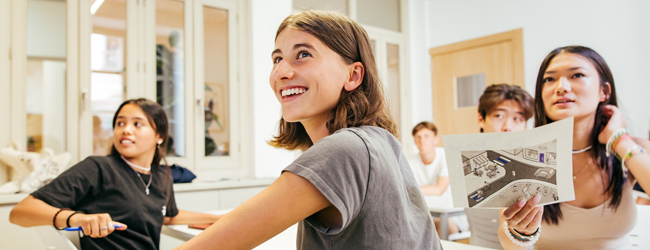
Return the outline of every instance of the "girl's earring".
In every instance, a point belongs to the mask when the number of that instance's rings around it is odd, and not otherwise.
[[[160,147],[163,142],[163,140],[159,140],[157,144],[158,147]]]

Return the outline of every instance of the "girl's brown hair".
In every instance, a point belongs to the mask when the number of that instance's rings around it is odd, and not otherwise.
[[[412,134],[414,137],[416,133],[423,129],[428,129],[432,131],[433,131],[436,136],[438,135],[438,130],[436,126],[432,123],[428,121],[424,121],[419,123],[412,129]]]
[[[398,129],[391,116],[378,74],[375,60],[367,33],[358,23],[343,15],[334,12],[312,10],[288,16],[281,24],[276,33],[276,39],[283,30],[290,28],[308,33],[314,36],[335,52],[340,55],[348,65],[357,62],[361,62],[366,70],[361,84],[354,90],[350,91],[342,90],[338,103],[329,115],[329,120],[326,125],[330,134],[342,128],[370,125],[383,128],[395,136],[399,136]],[[268,143],[275,147],[291,150],[308,150],[313,144],[301,122],[286,122],[282,117],[279,124],[279,134]]]

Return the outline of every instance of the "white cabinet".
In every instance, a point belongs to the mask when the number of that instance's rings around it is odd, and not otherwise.
[[[252,188],[247,188],[229,189],[221,190],[220,197],[221,209],[230,209],[235,208],[241,204],[259,193],[267,187],[250,187]]]
[[[41,241],[36,230],[32,228],[25,228],[9,223],[8,218],[11,210],[15,204],[8,204],[4,205],[0,205],[0,222],[0,248],[9,250],[20,249],[45,249],[44,245]]]
[[[206,190],[204,191],[178,192],[175,193],[175,197],[178,208],[183,210],[194,211],[205,211],[220,210],[220,190]]]
[[[263,190],[275,180],[272,179],[259,179],[255,180],[227,181],[208,183],[174,184],[176,202],[179,209],[198,212],[205,211],[211,211],[223,209],[232,209],[254,196]],[[0,249],[4,250],[23,249],[45,249],[45,248],[36,230],[32,228],[25,228],[9,223],[9,214],[12,208],[21,200],[27,196],[27,194],[15,194],[13,195],[0,195],[0,229]],[[183,243],[183,241],[161,234],[160,248],[164,250],[173,248]],[[75,237],[75,234],[69,234],[68,237]]]

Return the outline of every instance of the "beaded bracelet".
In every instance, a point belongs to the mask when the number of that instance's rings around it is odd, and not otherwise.
[[[612,153],[616,154],[615,153],[613,150],[613,144],[615,144],[618,139],[625,134],[629,134],[626,128],[620,128],[613,133],[608,140],[606,146],[606,156],[609,157]]]
[[[645,153],[646,152],[642,147],[637,144],[633,146],[629,149],[627,151],[623,156],[622,158],[622,162],[621,166],[623,173],[623,174],[626,179],[628,175],[628,171],[629,171],[626,165],[625,166],[625,161],[626,161],[633,156],[641,153]]]
[[[66,228],[58,228],[56,225],[56,219],[59,213],[65,210],[71,210],[68,208],[61,208],[60,210],[56,212],[53,218],[52,224],[53,222],[53,227],[58,230],[63,230]]]
[[[614,152],[615,157],[620,161],[624,160],[622,158],[622,157],[615,153],[616,146],[619,145],[620,142],[626,140],[633,140],[631,136],[628,134],[623,134],[617,139],[616,140],[612,145],[611,151]]]
[[[516,235],[511,231],[508,229],[508,225],[506,221],[503,224],[503,228],[504,232],[512,242],[520,246],[528,247],[529,246],[533,245],[539,238],[541,234],[541,225],[538,227],[536,232],[530,236]]]

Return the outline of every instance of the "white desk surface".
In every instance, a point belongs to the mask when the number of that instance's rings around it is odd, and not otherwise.
[[[445,213],[455,212],[460,211],[464,211],[464,208],[455,208],[453,205],[452,197],[450,196],[424,196],[428,207],[430,212]]]
[[[296,245],[297,228],[297,224],[292,226],[256,248],[256,250],[265,250],[288,249],[295,249]],[[168,226],[163,226],[162,233],[176,238],[182,240],[186,241],[203,232],[203,230],[193,229],[188,228],[187,225],[166,225]],[[486,250],[490,248],[479,247],[465,244],[441,240],[441,244],[445,250]],[[212,212],[218,214],[226,213],[231,210],[221,210],[217,211]]]

